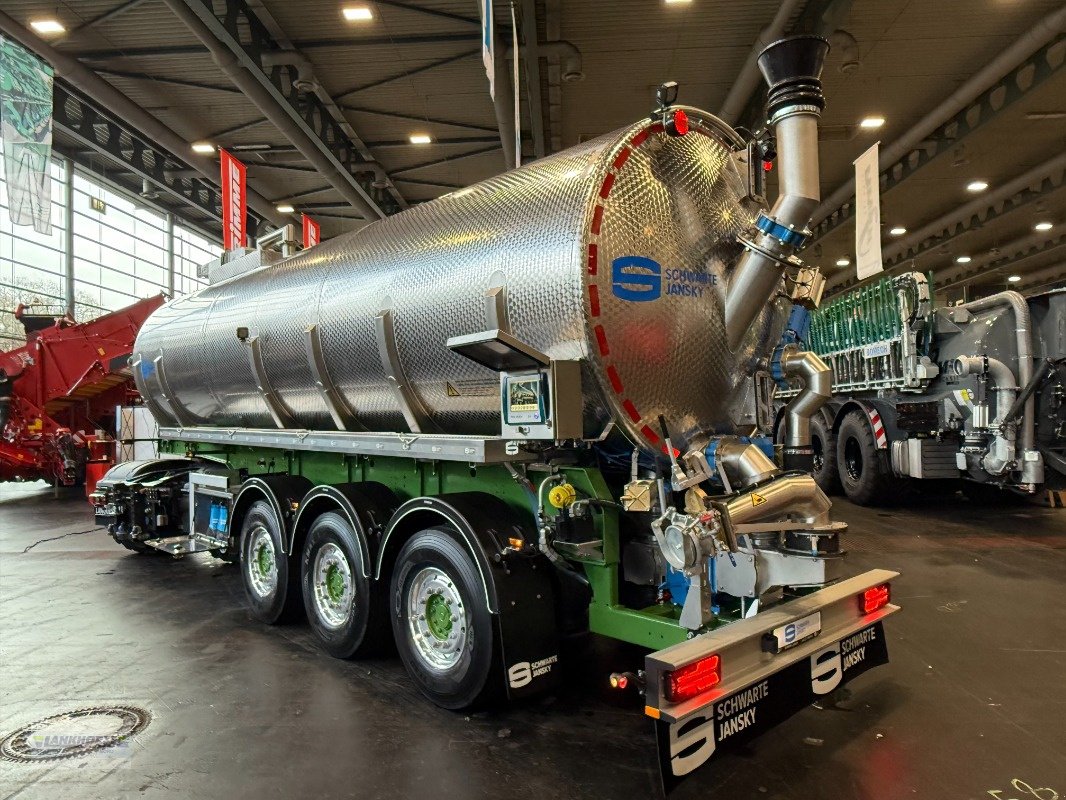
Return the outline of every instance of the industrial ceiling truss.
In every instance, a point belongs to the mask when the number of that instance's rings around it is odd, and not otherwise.
[[[1011,105],[1042,85],[1066,64],[1066,33],[1049,42],[979,95],[965,108],[935,130],[920,146],[886,169],[882,170],[880,176],[880,187],[882,195],[901,183],[939,156],[955,147],[962,140],[989,122]],[[854,195],[832,211],[813,227],[813,243],[853,217],[854,213]]]
[[[221,220],[221,201],[219,189],[201,176],[173,154],[152,143],[144,136],[65,85],[61,79],[54,82],[54,124],[59,131],[84,145],[85,149],[71,148],[65,154],[82,166],[94,172],[100,172],[98,156],[105,156],[121,171],[130,172],[154,185],[183,205],[194,209],[211,220]],[[263,219],[249,210],[248,223],[250,235],[255,236]],[[206,232],[205,220],[178,213]]]

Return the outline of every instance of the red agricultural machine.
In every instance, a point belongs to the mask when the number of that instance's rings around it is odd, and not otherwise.
[[[115,407],[128,404],[134,391],[128,364],[138,330],[148,316],[166,300],[161,294],[85,323],[34,306],[20,305],[14,313],[26,329],[26,345],[0,354],[0,481],[42,480],[68,486],[87,481],[92,484],[114,462],[113,441],[107,433],[99,437],[96,431],[114,431]]]

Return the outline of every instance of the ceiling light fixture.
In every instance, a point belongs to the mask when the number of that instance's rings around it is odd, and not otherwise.
[[[899,236],[904,234],[908,231],[905,227],[901,226],[895,226],[890,229],[889,233],[894,236]]]
[[[956,262],[962,264],[970,263],[973,259],[967,255],[961,255],[956,258]]]
[[[988,183],[982,180],[976,180],[969,183],[966,187],[967,191],[975,193],[983,191],[988,188]]]
[[[345,20],[350,22],[365,21],[373,20],[373,13],[369,7],[365,6],[346,6],[342,8],[342,14]]]
[[[57,20],[53,18],[34,20],[29,23],[31,27],[40,34],[51,35],[63,33],[66,31],[65,27]]]
[[[1052,229],[1053,225],[1051,222],[1044,221],[1034,224],[1034,230],[1042,232],[1047,231]]]
[[[280,213],[285,214],[289,214],[294,212],[295,210],[294,206],[290,204],[280,204],[276,206],[276,210]]]
[[[1012,275],[1008,277],[1008,281],[1012,283],[1015,283],[1021,281],[1021,276],[1017,275]]]
[[[410,144],[421,145],[432,143],[432,137],[427,134],[412,134],[409,138]]]
[[[860,127],[864,129],[877,129],[881,127],[885,124],[885,118],[880,116],[869,116],[864,118],[860,122]]]
[[[845,257],[844,258],[840,258],[835,262],[837,267],[845,267],[849,265],[851,261]]]
[[[210,154],[215,151],[215,147],[211,143],[205,142],[196,142],[191,145],[192,150],[197,153],[204,154]]]
[[[668,5],[680,5],[687,4],[691,2],[691,0],[663,0]]]

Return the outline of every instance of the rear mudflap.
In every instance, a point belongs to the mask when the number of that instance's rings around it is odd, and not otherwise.
[[[647,656],[647,712],[654,720],[663,788],[668,793],[705,763],[768,730],[873,667],[888,663],[888,652],[882,620],[899,609],[890,604],[868,614],[862,612],[856,599],[865,589],[889,583],[897,573],[873,570],[728,626]],[[679,703],[671,703],[665,693],[665,680],[670,670],[713,654],[720,655],[722,683],[704,695]],[[774,634],[818,614],[819,632],[778,650]]]

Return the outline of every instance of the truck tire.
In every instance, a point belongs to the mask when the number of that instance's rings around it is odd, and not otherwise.
[[[368,571],[363,558],[359,535],[343,515],[335,512],[326,512],[316,518],[308,531],[300,558],[303,601],[311,629],[325,651],[336,658],[349,658],[375,650],[389,632],[384,600],[380,587],[363,574]]]
[[[241,533],[241,569],[243,585],[252,615],[258,620],[268,624],[295,621],[302,609],[301,596],[297,571],[290,568],[290,560],[285,551],[281,526],[269,502],[260,500],[251,504],[243,519]]]
[[[456,710],[480,704],[493,694],[490,676],[498,660],[493,621],[487,606],[484,586],[472,557],[447,528],[431,528],[415,534],[403,547],[397,557],[390,588],[390,613],[397,649],[408,673],[425,696],[440,707]]]
[[[892,474],[887,451],[877,449],[872,429],[866,416],[862,411],[854,410],[846,415],[837,434],[836,453],[838,473],[843,490],[848,499],[858,505],[871,506],[888,504],[903,487],[903,482]]]
[[[828,495],[840,495],[842,488],[837,463],[836,438],[822,416],[817,413],[811,420],[811,433],[812,447],[814,454],[812,474],[818,486]]]

